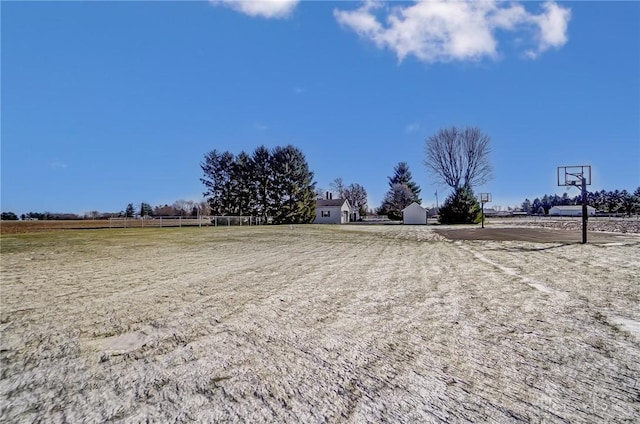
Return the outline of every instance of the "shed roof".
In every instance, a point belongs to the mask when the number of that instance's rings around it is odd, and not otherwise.
[[[427,210],[424,208],[416,202],[412,202],[411,204],[406,207],[402,210],[403,212],[408,209],[410,208],[415,209],[413,208],[417,207],[425,211]]]

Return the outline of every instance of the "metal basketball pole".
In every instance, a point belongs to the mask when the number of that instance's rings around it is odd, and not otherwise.
[[[581,179],[582,199],[582,243],[585,244],[587,243],[587,222],[588,218],[587,203],[587,197],[586,180],[583,175]]]

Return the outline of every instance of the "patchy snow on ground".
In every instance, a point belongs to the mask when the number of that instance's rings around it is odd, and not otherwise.
[[[145,422],[424,422],[629,422],[640,417],[640,339],[636,331],[640,316],[640,242],[595,245],[493,241],[448,241],[424,226],[311,226],[76,231],[2,237],[0,422]]]

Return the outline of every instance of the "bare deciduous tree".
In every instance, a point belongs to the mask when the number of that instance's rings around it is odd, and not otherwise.
[[[490,147],[490,137],[486,135],[477,127],[468,127],[461,129],[454,126],[441,130],[426,140],[426,156],[425,165],[437,179],[455,190],[462,187],[470,188],[487,182],[492,176],[492,168],[489,161]]]
[[[345,194],[346,188],[344,184],[343,179],[339,177],[335,179],[330,183],[330,186],[336,198],[340,199],[345,198]]]
[[[367,215],[367,193],[365,189],[362,185],[356,183],[350,185],[344,189],[344,197],[348,200],[350,205],[354,208],[358,209],[360,215]]]

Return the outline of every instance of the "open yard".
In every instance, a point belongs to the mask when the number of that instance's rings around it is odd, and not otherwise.
[[[637,422],[640,418],[640,236],[630,233],[586,244],[544,241],[451,240],[427,227],[387,226],[305,226],[74,230],[1,235],[1,331],[0,422],[314,422]]]

